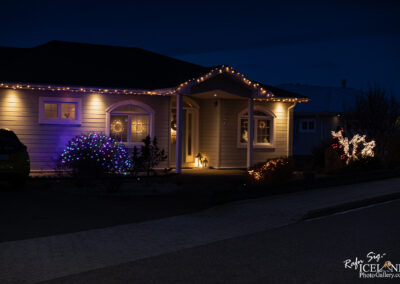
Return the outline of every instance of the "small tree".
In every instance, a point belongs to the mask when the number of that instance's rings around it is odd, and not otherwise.
[[[400,105],[399,103],[392,94],[387,94],[386,90],[381,88],[376,83],[373,87],[371,86],[357,97],[355,105],[347,110],[347,114],[345,116],[346,123],[348,128],[353,134],[357,133],[364,134],[377,141],[377,154],[382,157],[386,154],[388,146],[388,141],[390,136],[398,135],[400,128]]]
[[[140,171],[145,171],[149,177],[151,171],[161,162],[166,160],[167,156],[165,153],[164,149],[160,149],[158,146],[158,142],[155,136],[152,141],[149,135],[143,141],[144,145],[141,147],[140,154],[136,146],[134,147],[132,157],[133,164],[135,172]]]

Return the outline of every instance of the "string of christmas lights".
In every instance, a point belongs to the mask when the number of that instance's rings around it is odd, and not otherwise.
[[[31,90],[61,92],[86,93],[109,94],[137,95],[152,95],[169,96],[175,94],[175,89],[164,89],[154,90],[130,89],[108,89],[104,88],[84,87],[61,86],[53,85],[47,85],[49,86],[32,84],[12,83],[0,83],[0,88],[6,89],[21,90]]]
[[[249,174],[254,180],[259,181],[263,180],[268,173],[274,171],[278,168],[284,167],[285,166],[289,164],[289,160],[282,158],[275,158],[277,159],[272,159],[268,161],[260,167],[256,169],[247,171]]]
[[[359,157],[365,158],[370,157],[374,157],[375,154],[373,149],[376,147],[376,143],[373,139],[369,142],[366,141],[366,135],[362,136],[356,133],[351,140],[343,136],[344,129],[340,129],[340,130],[336,132],[331,130],[331,134],[333,138],[338,140],[338,142],[342,147],[345,155],[340,157],[343,159],[347,157],[346,164],[359,159]],[[362,144],[363,148],[359,152],[358,149]],[[333,148],[337,148],[337,145],[332,145]]]
[[[154,90],[132,89],[116,89],[88,87],[56,86],[58,85],[41,85],[17,83],[0,83],[0,88],[17,90],[17,89],[60,92],[87,93],[110,94],[135,95],[148,95],[171,96],[180,93],[190,93],[190,88],[195,85],[222,73],[229,74],[254,90],[255,97],[252,99],[260,101],[285,102],[309,102],[308,98],[292,98],[277,97],[271,92],[262,87],[259,83],[253,82],[245,77],[244,75],[236,71],[231,67],[223,65],[220,67],[212,70],[206,74],[197,78],[193,78],[181,84],[175,88],[160,89]]]
[[[99,163],[107,172],[123,174],[127,174],[132,167],[132,165],[127,151],[124,145],[117,143],[115,139],[107,136],[95,133],[77,136],[68,142],[66,147],[60,156],[59,161],[64,168],[72,168],[82,160],[91,160]]]

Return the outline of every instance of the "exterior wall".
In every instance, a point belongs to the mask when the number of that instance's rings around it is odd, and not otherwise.
[[[238,124],[238,115],[243,109],[247,108],[247,100],[222,100],[221,108],[221,142],[220,167],[224,168],[235,167],[246,167],[246,159],[247,147],[241,148],[237,146],[238,138],[238,133],[239,129]],[[291,104],[275,102],[268,102],[266,103],[256,102],[254,107],[261,106],[272,112],[275,116],[273,124],[273,144],[271,148],[259,148],[254,145],[253,156],[253,162],[256,163],[263,162],[268,159],[283,156],[287,156],[288,152],[288,108]]]
[[[248,100],[220,99],[198,99],[200,107],[200,151],[209,157],[210,166],[218,168],[246,168],[246,158],[247,148],[238,146],[238,133],[239,129],[238,124],[238,116],[240,112],[247,108]],[[256,102],[255,106],[261,106],[267,109],[275,115],[273,131],[273,146],[269,148],[260,148],[254,147],[254,163],[263,162],[270,158],[286,156],[291,153],[291,136],[287,129],[292,126],[288,122],[288,108],[293,105],[289,103],[271,102],[266,103]]]
[[[209,162],[209,166],[219,168],[219,157],[218,124],[219,120],[218,117],[218,100],[201,99],[197,101],[199,105],[199,151],[207,155]]]
[[[0,128],[8,128],[14,131],[23,143],[27,146],[31,161],[31,170],[42,171],[53,170],[55,165],[54,161],[59,153],[63,150],[68,140],[77,135],[93,132],[105,133],[106,129],[106,109],[113,104],[120,101],[129,100],[136,100],[145,103],[155,110],[154,123],[154,132],[158,139],[159,145],[168,153],[169,120],[168,97],[152,96],[115,95],[87,94],[69,94],[66,92],[59,92],[19,90],[10,90],[0,90]],[[39,124],[38,120],[39,116],[39,97],[82,97],[82,122],[81,126],[61,125]],[[159,167],[166,167],[168,162],[166,162]]]
[[[295,114],[294,123],[294,140],[293,155],[311,155],[314,147],[319,146],[322,142],[326,141],[330,141],[331,137],[331,131],[336,129],[337,126],[341,125],[342,121],[336,114]],[[300,123],[301,119],[311,119],[309,118],[315,119],[316,123],[316,127],[315,132],[310,133],[306,133],[300,132]]]

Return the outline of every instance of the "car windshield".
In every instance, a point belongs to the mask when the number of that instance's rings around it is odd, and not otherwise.
[[[18,138],[15,134],[14,132],[8,130],[0,129],[0,146],[21,146],[21,143]]]

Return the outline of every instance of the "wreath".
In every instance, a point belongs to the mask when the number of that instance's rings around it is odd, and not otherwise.
[[[124,129],[122,122],[119,120],[115,121],[111,126],[111,128],[112,132],[117,133],[121,133]]]

